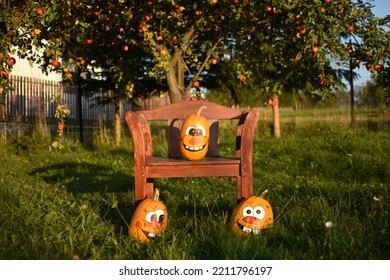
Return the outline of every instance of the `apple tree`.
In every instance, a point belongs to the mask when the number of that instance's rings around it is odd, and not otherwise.
[[[151,66],[151,61],[143,50],[135,43],[131,28],[127,27],[131,19],[129,6],[121,3],[125,1],[65,1],[53,0],[51,1],[34,1],[34,5],[29,8],[28,19],[23,21],[18,31],[18,51],[20,56],[27,58],[36,64],[40,65],[43,71],[56,71],[63,74],[64,81],[71,83],[77,83],[85,96],[92,95],[97,92],[106,92],[96,103],[113,103],[115,107],[115,119],[116,141],[120,142],[120,126],[121,122],[119,114],[121,101],[132,98],[136,88],[142,88],[136,84],[142,82],[144,90],[148,86],[154,89],[161,87],[145,74]]]
[[[20,52],[41,65],[45,71],[61,71],[66,79],[73,80],[82,74],[86,77],[97,77],[99,73],[107,74],[102,80],[111,79],[112,100],[121,100],[165,84],[172,103],[188,99],[191,88],[196,88],[195,93],[199,99],[199,88],[206,84],[202,82],[218,67],[228,65],[229,83],[245,84],[250,82],[258,88],[258,92],[271,97],[276,118],[278,110],[278,98],[282,91],[301,90],[318,98],[327,98],[339,84],[332,61],[347,61],[352,55],[361,57],[361,61],[369,65],[370,70],[383,71],[389,55],[388,33],[380,26],[389,22],[375,18],[370,10],[370,4],[362,1],[342,0],[315,0],[311,1],[271,0],[262,1],[256,0],[147,0],[83,0],[73,1],[52,0],[47,1],[34,1],[18,28],[18,44]],[[35,46],[43,52],[35,52],[31,45]]]
[[[349,68],[349,63],[352,58],[355,68],[362,64],[371,72],[383,78],[385,71],[386,63],[389,59],[389,19],[379,19],[372,14],[370,2],[339,0],[296,1],[283,0],[279,1],[264,1],[262,6],[257,5],[257,10],[251,16],[258,19],[257,23],[247,31],[253,30],[245,40],[238,38],[233,46],[237,46],[238,55],[231,55],[231,61],[239,66],[243,64],[248,75],[244,78],[255,80],[250,84],[260,93],[269,97],[267,104],[273,108],[274,116],[274,135],[280,138],[278,100],[281,93],[302,92],[316,99],[322,100],[331,97],[337,88],[341,87],[343,82],[340,75],[342,71]]]
[[[0,46],[0,106],[4,105],[5,96],[12,88],[11,82],[8,79],[16,60],[13,56],[13,46],[18,40],[18,30],[29,11],[33,1],[26,1],[8,0],[0,2],[0,39],[1,37]]]

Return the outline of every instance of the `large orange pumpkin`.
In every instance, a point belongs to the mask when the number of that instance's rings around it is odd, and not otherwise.
[[[255,235],[260,233],[260,231],[265,229],[269,227],[273,224],[273,213],[270,203],[261,196],[252,196],[245,199],[238,204],[233,213],[231,217],[230,224],[231,232],[236,235],[241,236]]]
[[[168,213],[166,207],[163,202],[159,201],[159,190],[156,188],[152,198],[150,199],[148,198],[143,200],[137,207],[133,215],[129,228],[128,235],[133,238],[140,241],[145,242],[150,242],[154,237],[159,235],[166,230],[168,221]]]
[[[199,108],[196,114],[191,114],[185,119],[181,129],[180,136],[180,150],[183,157],[188,160],[200,160],[206,156],[208,149],[210,129],[209,124],[206,118],[200,115],[201,111],[207,107],[203,106]]]

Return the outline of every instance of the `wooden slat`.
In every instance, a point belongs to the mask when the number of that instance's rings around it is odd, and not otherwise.
[[[225,165],[234,164],[239,164],[241,160],[237,157],[208,157],[201,159],[203,160],[193,161],[187,160],[180,158],[153,157],[151,157],[146,159],[146,164],[152,166],[164,166],[162,165],[171,166],[184,166],[189,167],[187,166],[209,165],[220,165],[227,164]]]
[[[147,166],[145,169],[145,176],[152,178],[169,178],[192,177],[208,177],[231,176],[240,176],[240,165],[237,163],[228,163],[230,164],[217,165],[213,164],[193,165],[169,165]]]
[[[208,119],[239,119],[243,112],[247,111],[249,109],[237,108],[228,108],[218,104],[210,102],[198,101],[185,101],[176,103],[163,107],[152,110],[143,110],[141,111],[145,116],[148,120],[155,120],[178,119],[184,119],[188,116],[196,113],[198,109],[202,106],[208,107],[202,111],[202,116]]]

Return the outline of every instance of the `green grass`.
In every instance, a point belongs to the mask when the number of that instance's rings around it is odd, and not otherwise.
[[[355,128],[350,128],[345,121],[334,121],[322,122],[310,115],[304,123],[288,117],[282,124],[282,139],[276,140],[269,135],[269,124],[262,120],[259,124],[254,146],[254,193],[259,195],[266,189],[270,189],[265,198],[271,203],[275,217],[274,225],[257,236],[239,238],[232,236],[229,230],[229,219],[236,205],[234,183],[231,178],[202,178],[160,179],[155,182],[161,193],[160,198],[166,205],[170,216],[168,229],[163,236],[149,244],[140,244],[127,237],[127,227],[134,210],[133,197],[133,164],[131,143],[128,138],[121,147],[99,144],[83,147],[67,139],[64,150],[49,150],[49,141],[28,136],[8,141],[0,149],[0,259],[70,259],[76,256],[82,259],[390,259],[390,210],[389,206],[390,190],[390,127],[387,121],[381,119],[374,130],[364,121]],[[226,152],[230,150],[231,139],[222,140],[222,149]],[[329,221],[334,225],[329,228],[324,225]],[[163,150],[165,145],[161,144],[156,151]]]

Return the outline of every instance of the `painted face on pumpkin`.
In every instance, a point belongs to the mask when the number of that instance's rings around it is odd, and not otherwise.
[[[138,240],[141,241],[151,242],[153,238],[160,235],[166,230],[167,226],[168,218],[168,214],[167,210],[165,206],[161,201],[157,201],[150,199],[146,199],[140,203],[137,208],[133,215],[129,228],[129,235]]]
[[[208,137],[206,134],[208,128],[203,127],[205,126],[200,125],[195,127],[190,125],[189,124],[184,131],[184,133],[181,137],[181,143],[183,150],[184,148],[187,153],[198,153],[203,154],[205,150],[207,152]]]
[[[148,239],[149,241],[153,238],[162,233],[165,229],[164,223],[165,215],[165,211],[162,209],[155,209],[157,210],[147,212],[144,209],[143,214],[140,218],[135,221],[134,233],[139,240],[144,240]]]
[[[268,228],[273,222],[273,214],[272,209],[268,201],[265,200],[261,197],[252,196],[242,201],[238,206],[237,206],[232,215],[230,223],[231,229],[233,233],[242,236],[254,235],[259,234],[261,230]]]
[[[180,136],[180,149],[182,154],[185,159],[190,160],[199,160],[203,158],[207,154],[209,139],[209,126],[208,122],[206,118],[200,115],[201,110],[205,107],[201,107],[196,115],[191,115],[186,118],[181,129]]]

